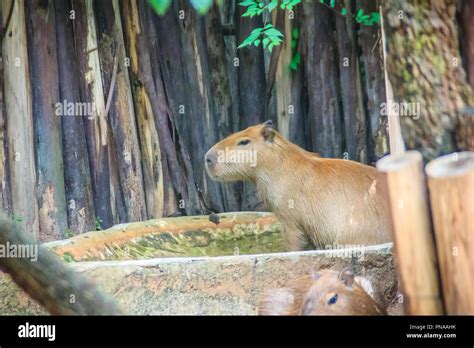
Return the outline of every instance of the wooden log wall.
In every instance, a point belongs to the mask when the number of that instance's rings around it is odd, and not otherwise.
[[[377,27],[363,27],[315,2],[299,5],[291,16],[285,12],[273,20],[290,36],[294,28],[300,29],[295,51],[291,49],[288,36],[278,55],[265,52],[261,47],[235,48],[263,19],[241,17],[243,9],[232,0],[200,17],[185,0],[174,1],[166,16],[157,17],[145,0],[70,1],[4,0],[1,7],[3,28],[12,13],[2,41],[0,117],[0,206],[42,241],[53,240],[126,221],[135,221],[171,215],[265,209],[251,185],[239,183],[222,185],[209,179],[203,168],[203,155],[214,143],[231,133],[271,118],[292,141],[323,156],[346,158],[372,164],[387,152],[386,121],[379,111],[385,96]],[[303,57],[296,71],[289,70],[288,63],[296,51]],[[347,0],[346,5],[353,14],[361,5]],[[372,1],[365,1],[363,6],[376,8]]]

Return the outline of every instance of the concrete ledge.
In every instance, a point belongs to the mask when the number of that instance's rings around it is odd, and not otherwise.
[[[284,285],[288,280],[302,276],[313,270],[332,268],[339,269],[351,265],[358,274],[368,277],[373,284],[378,302],[387,305],[397,294],[397,282],[392,255],[392,244],[375,245],[358,249],[360,257],[342,257],[334,256],[334,251],[326,250],[233,256],[167,258],[140,260],[79,262],[70,264],[72,268],[94,280],[105,291],[115,297],[128,313],[141,315],[256,315],[256,302],[259,295],[266,289]],[[46,314],[44,310],[11,282],[8,275],[0,273],[0,315],[9,315]]]

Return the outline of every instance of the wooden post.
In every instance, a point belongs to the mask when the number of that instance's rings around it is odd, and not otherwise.
[[[474,314],[474,297],[471,292],[474,287],[474,224],[472,220],[474,213],[474,152],[462,152],[443,156],[431,161],[426,166],[435,234],[442,281],[444,300],[447,314]]]
[[[391,214],[392,236],[394,242],[398,272],[404,296],[403,300],[406,313],[413,315],[433,315],[442,314],[442,307],[439,287],[436,256],[433,239],[431,233],[431,225],[427,200],[427,195],[422,168],[422,157],[420,153],[415,151],[408,151],[397,156],[390,155],[383,158],[377,162],[377,168],[382,175],[387,187],[388,202]]]

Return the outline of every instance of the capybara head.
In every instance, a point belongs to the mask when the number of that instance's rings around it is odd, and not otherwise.
[[[279,136],[274,128],[271,121],[267,121],[262,124],[256,125],[239,132],[230,135],[213,146],[205,155],[205,164],[208,174],[212,179],[220,181],[255,180],[256,172],[259,162],[265,161],[265,155],[269,153],[275,145],[274,142],[275,138]]]
[[[386,312],[380,308],[374,300],[372,296],[373,291],[369,281],[361,277],[355,277],[351,269],[347,268],[338,273],[334,271],[313,272],[311,276],[313,281],[312,285],[308,292],[303,296],[300,311],[300,315],[382,315]]]

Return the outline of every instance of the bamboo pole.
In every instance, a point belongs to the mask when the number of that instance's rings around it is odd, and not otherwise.
[[[387,186],[388,202],[391,214],[392,237],[395,245],[396,260],[400,282],[404,296],[405,313],[413,315],[431,315],[442,314],[442,307],[438,279],[436,254],[431,232],[431,224],[427,199],[427,195],[422,168],[422,157],[420,153],[415,151],[408,151],[400,155],[388,155],[377,162],[377,168],[381,174]]]
[[[444,300],[447,314],[474,314],[474,297],[471,292],[474,287],[474,224],[472,220],[474,213],[474,152],[462,152],[443,156],[429,162],[426,167],[436,241],[442,281]]]

